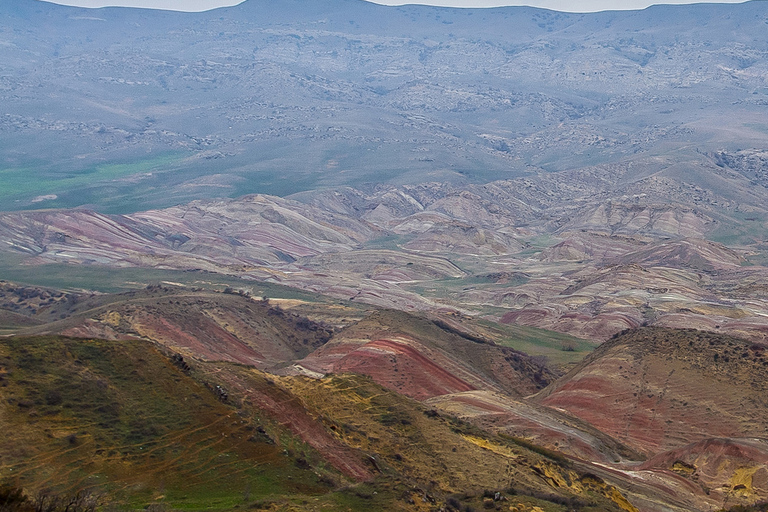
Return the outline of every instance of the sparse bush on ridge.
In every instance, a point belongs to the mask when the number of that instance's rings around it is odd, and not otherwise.
[[[717,512],[768,512],[768,502],[755,503],[757,504],[747,506],[741,505],[737,505],[733,507],[726,509],[722,509]]]
[[[6,485],[0,487],[0,512],[94,512],[99,504],[97,497],[89,491],[82,490],[72,495],[62,495],[47,491],[39,491],[32,499],[21,489],[14,486]]]
[[[31,512],[35,510],[34,507],[28,498],[24,493],[22,489],[8,485],[0,486],[0,512]]]

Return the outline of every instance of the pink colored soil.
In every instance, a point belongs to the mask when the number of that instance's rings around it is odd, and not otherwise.
[[[476,389],[471,384],[456,375],[459,371],[450,364],[441,366],[420,352],[415,343],[405,343],[390,339],[378,339],[364,344],[346,343],[333,344],[322,348],[301,362],[301,365],[315,371],[326,373],[357,373],[368,375],[377,383],[418,400],[423,400],[431,397]]]
[[[373,475],[365,464],[361,455],[329,434],[323,425],[309,414],[300,399],[275,385],[254,386],[254,383],[229,372],[222,372],[217,374],[227,389],[240,393],[267,414],[279,422],[294,434],[320,453],[333,467],[355,481],[364,481],[372,479]]]

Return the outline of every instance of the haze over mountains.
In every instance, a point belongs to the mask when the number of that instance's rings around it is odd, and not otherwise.
[[[245,2],[235,7],[196,14],[113,8],[93,11],[22,0],[0,6],[0,332],[10,338],[0,340],[0,429],[15,433],[0,448],[0,482],[28,492],[97,489],[115,506],[233,510],[235,505],[275,510],[467,510],[473,506],[527,512],[576,510],[709,511],[768,500],[765,381],[768,320],[768,4],[657,6],[642,11],[570,14],[527,8],[469,10],[378,6],[361,0]],[[82,398],[69,381],[93,391]],[[158,482],[163,470],[176,477]]]
[[[3,209],[92,204],[103,210],[126,212],[213,196],[236,196],[251,192],[282,194],[324,186],[428,181],[481,182],[662,154],[687,162],[697,152],[759,148],[765,137],[765,10],[761,2],[732,5],[658,6],[643,11],[570,14],[524,8],[461,10],[411,6],[395,8],[348,0],[333,3],[248,1],[231,8],[196,14],[122,9],[82,10],[25,0],[2,6],[3,40],[2,127]],[[33,187],[23,179],[31,168],[40,178]]]

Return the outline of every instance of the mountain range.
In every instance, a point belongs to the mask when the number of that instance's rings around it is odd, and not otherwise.
[[[735,5],[655,6],[641,11],[570,14],[531,8],[465,9],[378,6],[361,0],[247,2],[199,14],[116,8],[89,10],[23,0],[0,5],[0,432],[0,506],[13,510],[186,509],[465,511],[483,509],[534,512],[576,510],[672,511],[763,510],[768,493],[765,375],[768,336],[767,3],[758,1]]]
[[[102,212],[122,213],[174,205],[195,199],[261,193],[280,195],[341,185],[414,184],[429,181],[479,183],[665,155],[683,168],[700,153],[724,154],[717,161],[758,161],[765,141],[765,9],[762,1],[733,5],[655,6],[641,11],[570,14],[531,8],[454,9],[417,6],[385,7],[358,0],[265,2],[249,0],[235,7],[200,13],[155,12],[121,8],[77,9],[31,0],[20,0],[0,7],[0,42],[4,50],[0,96],[3,104],[1,160],[3,167],[1,206],[3,210],[93,205]]]

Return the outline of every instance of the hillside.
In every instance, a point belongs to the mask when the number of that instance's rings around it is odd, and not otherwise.
[[[513,326],[505,327],[455,313],[411,314],[394,310],[370,310],[333,327],[299,315],[299,310],[330,319],[326,302],[269,301],[239,293],[160,286],[119,294],[81,294],[3,283],[4,298],[30,326],[3,326],[27,334],[5,338],[3,371],[5,420],[22,422],[1,451],[18,474],[29,475],[15,484],[29,490],[49,480],[39,471],[68,463],[70,451],[55,446],[73,433],[76,447],[125,446],[134,425],[155,425],[144,433],[149,444],[168,438],[182,418],[153,411],[200,387],[221,411],[219,417],[233,417],[222,408],[235,407],[239,428],[251,417],[277,446],[300,458],[297,469],[323,468],[315,491],[321,508],[375,498],[386,509],[415,510],[409,500],[427,505],[405,489],[421,489],[437,501],[481,504],[484,490],[515,488],[515,498],[554,512],[565,499],[583,509],[611,507],[603,498],[626,510],[656,511],[708,510],[726,505],[749,504],[768,496],[763,482],[768,456],[760,438],[766,415],[763,345],[723,335],[690,330],[645,328],[615,336],[558,379],[562,368],[510,348],[566,343],[583,351],[578,339]],[[164,482],[165,492],[146,487],[146,493],[106,485],[104,496],[122,503],[180,498]],[[61,493],[74,493],[88,475],[57,472],[50,485]],[[291,496],[311,492],[302,487],[262,498],[299,510],[316,510]],[[130,453],[114,452],[115,459],[77,448],[82,457],[95,457],[92,470],[111,479],[111,463]],[[216,507],[227,509],[245,494],[214,482],[210,492],[221,497]],[[38,454],[55,465],[26,467],[23,461]],[[96,381],[93,394],[73,394]],[[583,353],[559,348],[575,362]],[[76,338],[39,337],[44,333],[67,334]],[[41,442],[44,448],[12,448]],[[341,315],[355,310],[336,304]],[[112,341],[94,341],[95,334],[109,337]],[[183,457],[175,471],[185,474]],[[362,482],[344,490],[344,482]],[[112,414],[110,421],[100,419],[99,414]],[[137,374],[131,364],[144,365]]]
[[[444,322],[434,321],[394,311],[378,311],[337,334],[327,343],[296,363],[299,369],[322,373],[355,373],[369,375],[376,382],[407,396],[420,400],[461,391],[484,389],[503,392],[513,396],[529,395],[545,387],[555,376],[554,372],[525,354],[447,327]]]
[[[28,323],[43,325],[24,329],[25,333],[54,333],[79,337],[98,337],[108,339],[148,339],[182,354],[205,359],[225,360],[265,368],[305,355],[324,343],[331,337],[333,328],[284,311],[278,306],[271,306],[268,301],[252,298],[236,293],[226,293],[161,286],[151,286],[146,289],[112,295],[69,296],[67,300],[35,310]]]
[[[373,488],[393,509],[414,510],[400,490],[415,485],[436,498],[481,503],[483,490],[514,487],[517,493],[557,502],[567,498],[588,511],[597,483],[606,497],[616,489],[640,511],[705,510],[735,503],[748,504],[767,497],[762,481],[768,459],[758,438],[765,422],[763,346],[727,336],[688,330],[645,328],[614,337],[559,379],[563,366],[550,366],[509,346],[546,348],[547,344],[571,343],[582,350],[579,340],[541,331],[499,326],[454,313],[410,314],[393,310],[372,310],[332,328],[299,315],[302,310],[321,316],[330,303],[282,302],[288,309],[238,293],[160,286],[114,295],[78,294],[4,283],[5,301],[19,306],[19,317],[41,325],[15,328],[18,333],[63,333],[74,338],[7,337],[8,363],[3,365],[8,411],[30,423],[23,444],[48,432],[64,432],[61,421],[85,421],[76,406],[64,407],[52,391],[53,408],[45,396],[69,378],[75,391],[86,376],[104,383],[88,407],[112,411],[94,404],[112,400],[119,405],[135,390],[121,387],[121,377],[88,367],[79,351],[92,346],[91,356],[124,371],[136,376],[129,363],[155,353],[158,363],[147,366],[147,380],[171,368],[175,385],[207,386],[206,392],[239,409],[238,417],[254,416],[273,441],[291,438],[289,454],[301,443],[301,459],[329,470],[319,489],[321,504],[346,500],[330,491],[346,479],[366,483],[368,491],[351,491],[372,496]],[[150,500],[149,495],[108,491],[109,499]],[[523,449],[544,457],[544,467],[515,451]],[[62,472],[62,492],[74,492],[77,484]],[[23,374],[13,370],[31,349],[36,347]],[[32,470],[27,489],[44,477]],[[62,352],[66,356],[60,368],[50,368]],[[111,341],[94,341],[94,334],[109,335]],[[560,352],[577,360],[584,352]],[[160,391],[144,392],[143,399],[150,400]],[[8,444],[2,453],[17,454]],[[184,392],[161,384],[175,394]],[[119,435],[111,430],[101,438]]]
[[[752,500],[768,496],[765,436],[768,417],[765,371],[767,363],[764,346],[728,336],[697,331],[648,328],[629,332],[615,337],[601,346],[568,374],[536,396],[536,402],[573,415],[651,458],[641,467],[671,470],[698,486],[697,494],[703,492],[726,501],[740,499]]]
[[[561,511],[561,503],[573,503],[586,510],[633,510],[613,487],[589,479],[559,462],[449,418],[442,417],[363,378],[345,375],[322,380],[268,376],[248,367],[178,360],[158,351],[146,342],[40,337],[1,340],[3,413],[0,417],[4,433],[0,463],[7,475],[3,483],[23,488],[32,497],[40,489],[66,497],[86,488],[102,505],[139,508],[149,504],[192,510],[230,510],[241,506],[286,510],[346,510],[363,506],[391,510],[427,510],[438,504],[483,504],[483,489],[496,489],[506,501],[528,510],[536,506]],[[546,483],[550,477],[563,483],[556,488]]]
[[[22,487],[31,495],[44,488],[67,496],[85,488],[110,502],[134,507],[164,499],[193,508],[230,508],[249,493],[255,501],[276,494],[321,495],[330,489],[315,471],[299,467],[283,454],[282,446],[291,446],[288,434],[276,422],[268,423],[269,434],[259,426],[259,420],[220,401],[204,384],[146,342],[123,342],[41,337],[1,340],[2,364],[2,446],[0,454],[4,483]],[[283,441],[277,445],[270,435]]]
[[[730,246],[717,242],[717,230],[748,230],[750,221],[724,218],[721,210],[709,210],[724,220],[712,221],[707,240],[690,236],[702,234],[692,210],[679,206],[648,205],[640,197],[633,205],[635,220],[592,216],[589,224],[577,224],[581,199],[569,195],[549,201],[546,216],[535,222],[514,212],[528,197],[519,192],[527,180],[496,182],[469,191],[438,184],[384,189],[365,198],[353,189],[302,194],[301,201],[275,197],[249,196],[233,200],[201,201],[167,209],[115,216],[75,209],[0,214],[0,238],[12,272],[22,265],[42,265],[40,269],[76,264],[87,266],[91,274],[129,268],[214,273],[243,290],[253,286],[253,281],[274,283],[362,304],[405,310],[435,311],[444,309],[568,333],[586,339],[603,341],[623,329],[647,325],[720,330],[760,341],[765,340],[764,320],[768,305],[759,291],[766,286],[761,242]],[[661,228],[650,219],[655,215],[677,219],[674,228]],[[567,181],[574,179],[573,173],[549,176]],[[386,205],[387,217],[372,215]],[[35,279],[44,279],[49,270],[42,270]]]
[[[542,403],[566,410],[634,446],[641,451],[652,452],[674,448],[709,437],[763,437],[764,414],[768,414],[768,402],[764,401],[764,369],[768,364],[764,347],[741,339],[698,331],[651,328],[634,331],[617,337],[602,345],[576,368],[537,398]]]
[[[385,7],[360,0],[333,0],[320,6],[300,0],[283,1],[249,0],[230,8],[201,13],[153,12],[131,9],[86,10],[20,0],[0,6],[0,27],[5,59],[0,99],[7,108],[0,120],[2,172],[0,210],[94,206],[99,210],[124,213],[167,207],[196,200],[260,193],[278,195],[343,186],[437,182],[465,185],[608,164],[631,165],[637,172],[623,182],[629,196],[649,191],[633,191],[633,181],[663,169],[654,184],[680,197],[711,201],[697,174],[707,167],[709,185],[741,175],[747,185],[725,195],[732,204],[750,196],[750,179],[760,184],[766,102],[764,2],[652,7],[644,10],[573,14],[524,7],[492,9],[445,9],[420,6]],[[564,185],[577,188],[597,184],[599,175],[586,182]]]

